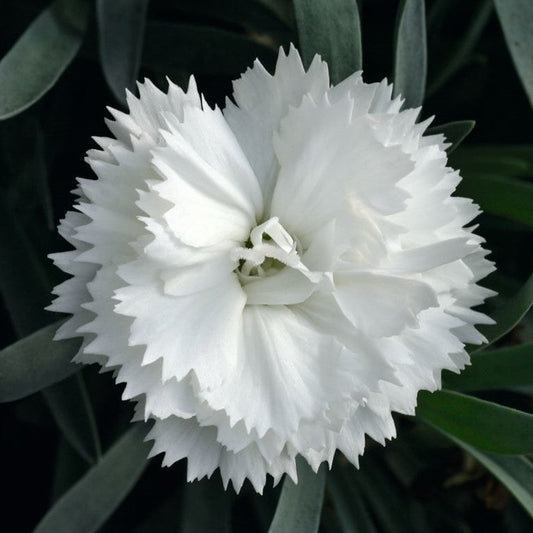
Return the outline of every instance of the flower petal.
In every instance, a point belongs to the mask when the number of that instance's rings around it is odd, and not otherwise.
[[[233,82],[235,104],[227,100],[224,115],[252,166],[262,188],[266,206],[269,203],[275,183],[277,168],[277,162],[272,145],[272,135],[277,129],[281,120],[286,114],[291,106],[298,106],[306,93],[315,99],[319,99],[329,87],[329,77],[326,63],[316,56],[306,73],[296,49],[291,45],[287,56],[280,50],[274,75],[270,75],[257,59],[252,68],[247,70],[240,79]]]
[[[423,310],[438,305],[436,295],[429,285],[411,279],[399,278],[368,273],[346,273],[335,276],[336,287],[335,298],[346,317],[361,331],[373,337],[396,335],[400,333],[406,328],[417,324],[417,316]]]
[[[213,387],[221,382],[234,369],[242,321],[242,314],[246,298],[235,276],[231,273],[222,283],[199,292],[182,296],[165,295],[158,284],[125,287],[117,290],[114,297],[121,302],[115,306],[115,312],[134,318],[129,339],[130,346],[146,345],[142,364],[148,364],[161,359],[163,364],[162,375],[164,381],[175,377],[179,382],[192,370],[196,375],[202,387]]]

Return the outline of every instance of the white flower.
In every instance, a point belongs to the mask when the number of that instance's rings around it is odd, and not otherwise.
[[[322,461],[331,462],[337,448],[355,465],[364,448],[365,434],[382,443],[396,434],[391,412],[414,414],[417,391],[439,389],[441,369],[460,370],[469,362],[463,344],[484,342],[472,324],[491,322],[486,316],[470,309],[492,293],[475,283],[493,269],[479,238],[467,224],[480,212],[470,200],[451,196],[461,177],[447,165],[443,136],[423,136],[429,121],[417,124],[418,109],[401,110],[402,99],[391,99],[391,85],[363,83],[359,72],[330,88],[327,65],[317,56],[306,73],[295,48],[287,56],[280,52],[274,76],[257,61],[234,85],[234,95],[223,111],[210,108],[198,93],[193,78],[186,93],[170,82],[166,95],[147,81],[139,86],[140,98],[128,95],[129,114],[110,110],[115,120],[107,123],[115,138],[95,138],[102,150],[89,150],[87,160],[98,179],[79,179],[78,202],[61,223],[60,232],[75,248],[53,256],[55,263],[73,277],[57,287],[51,309],[73,315],[60,329],[56,338],[83,336],[82,348],[74,360],[84,363],[96,362],[116,372],[117,381],[125,384],[123,398],[138,401],[138,416],[156,421],[148,438],[155,440],[152,454],[164,453],[164,466],[187,457],[189,479],[201,478],[219,468],[224,481],[239,490],[246,477],[260,493],[269,473],[277,482],[285,472],[296,479],[295,458],[300,453],[316,470]]]

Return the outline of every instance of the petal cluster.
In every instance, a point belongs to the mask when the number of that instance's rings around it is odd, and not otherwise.
[[[52,255],[56,264],[73,277],[56,288],[52,310],[73,315],[59,330],[56,338],[83,337],[76,362],[97,363],[115,372],[117,382],[125,384],[123,399],[137,401],[137,417],[155,420],[149,438],[154,440],[152,454],[164,453],[164,466],[187,457],[189,479],[203,478],[219,467],[223,480],[239,490],[246,478],[261,493],[269,473],[276,483],[285,472],[296,480],[295,458],[301,454],[315,470],[339,450],[356,466],[368,435],[382,444],[396,434],[391,412],[414,414],[418,390],[438,390],[442,369],[459,371],[469,362],[463,344],[484,342],[474,326],[491,320],[472,309],[492,293],[476,284],[493,269],[470,222],[480,211],[470,200],[451,196],[460,180],[459,173],[448,167],[443,136],[424,134],[429,121],[417,123],[418,109],[401,110],[402,99],[391,97],[392,89],[386,82],[366,84],[357,72],[335,87],[330,86],[327,65],[317,56],[306,72],[293,46],[287,55],[281,50],[273,76],[257,61],[234,85],[233,99],[222,110],[210,107],[198,93],[193,77],[186,92],[170,82],[166,94],[147,81],[139,86],[139,97],[128,94],[129,114],[110,109],[113,119],[107,122],[114,137],[95,139],[100,148],[88,151],[87,160],[98,179],[78,179],[77,202],[58,228],[73,250]]]

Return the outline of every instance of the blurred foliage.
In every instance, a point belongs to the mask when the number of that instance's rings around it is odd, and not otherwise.
[[[4,349],[0,356],[0,445],[5,492],[1,502],[2,520],[14,532],[37,531],[168,532],[254,532],[271,531],[316,531],[322,505],[320,532],[529,532],[533,526],[533,469],[527,456],[497,455],[494,451],[533,454],[533,322],[527,312],[533,301],[532,280],[521,289],[533,268],[533,113],[528,100],[533,92],[533,4],[528,0],[494,0],[448,0],[336,0],[332,2],[305,0],[143,0],[129,1],[97,0],[3,0],[0,22],[0,147],[0,206],[5,215],[0,228],[0,325]],[[474,366],[459,377],[445,374],[444,385],[454,391],[421,396],[421,418],[397,417],[399,438],[382,448],[371,441],[357,471],[339,455],[324,487],[324,475],[310,476],[301,491],[290,484],[268,489],[258,497],[247,483],[239,495],[223,490],[220,478],[186,485],[184,462],[163,470],[158,459],[145,463],[144,426],[130,427],[131,407],[120,401],[120,387],[91,367],[77,371],[68,361],[77,343],[51,343],[56,317],[44,311],[51,287],[62,279],[45,255],[66,248],[53,227],[70,206],[75,177],[90,175],[82,159],[93,135],[105,135],[105,105],[123,106],[122,86],[134,91],[133,80],[146,76],[162,87],[167,76],[183,86],[193,72],[209,103],[223,104],[235,78],[257,57],[271,69],[279,46],[299,43],[306,61],[318,50],[330,59],[336,80],[362,65],[366,81],[392,78],[414,106],[424,101],[423,118],[436,115],[434,130],[444,132],[455,146],[449,164],[461,168],[464,180],[458,191],[476,200],[485,212],[477,221],[499,270],[484,283],[500,293],[486,305],[486,311],[499,315],[499,326],[485,331],[495,344],[474,354]],[[303,509],[312,510],[301,520],[297,515]]]

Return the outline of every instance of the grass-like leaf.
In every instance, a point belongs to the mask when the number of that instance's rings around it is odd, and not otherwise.
[[[480,206],[486,212],[507,218],[533,227],[533,184],[519,179],[486,173],[470,172],[466,171],[462,173],[464,179],[459,186],[458,194],[468,197],[472,197]]]
[[[99,458],[101,454],[100,442],[93,411],[83,379],[80,371],[70,378],[48,388],[43,391],[45,399],[51,409],[52,414],[67,441],[89,464],[95,463]]]
[[[362,497],[361,491],[357,485],[353,480],[353,471],[351,477],[346,470],[354,470],[352,466],[344,467],[337,465],[328,476],[327,483],[327,489],[331,497],[331,501],[335,509],[343,533],[377,533],[377,531],[367,507]]]
[[[479,331],[484,334],[489,343],[471,350],[472,354],[484,349],[497,341],[513,329],[518,324],[533,305],[533,273],[525,284],[501,307],[495,310],[492,314],[492,318],[495,320],[496,324],[492,325],[482,325],[478,327]]]
[[[169,69],[178,69],[197,74],[208,73],[212,75],[221,74],[233,74],[240,73],[244,65],[253,63],[257,56],[268,69],[275,65],[277,54],[276,50],[242,35],[208,26],[196,26],[163,22],[148,22],[146,26],[146,36],[143,50],[142,63],[157,71],[161,71],[168,75]]]
[[[108,84],[117,100],[124,104],[126,100],[125,95],[125,89],[134,90],[139,68],[142,51],[145,21],[148,0],[96,0],[99,40],[99,52],[105,78]]]
[[[31,24],[0,62],[0,119],[6,119],[23,111],[42,97],[56,82],[75,56],[81,44],[88,20],[89,7],[85,0],[56,0],[53,4],[42,12]]]
[[[326,480],[326,468],[324,463],[315,474],[310,467],[304,460],[299,460],[298,465],[298,485],[294,484],[288,476],[285,478],[275,514],[269,529],[269,533],[317,533],[319,526]]]
[[[404,489],[390,474],[384,463],[375,456],[367,452],[361,459],[361,467],[359,471],[354,473],[353,477],[357,483],[365,501],[376,521],[379,533],[421,533],[411,518],[411,511],[408,506],[409,502]],[[402,520],[398,520],[398,516],[402,516]]]
[[[499,144],[488,144],[484,145],[473,145],[461,147],[461,150],[454,153],[450,160],[451,166],[462,169],[465,173],[472,172],[479,174],[483,173],[506,176],[510,176],[522,178],[533,179],[533,145],[529,144],[501,145]]]
[[[80,341],[76,339],[72,340],[54,341],[53,338],[60,322],[57,322],[41,329],[29,336],[11,345],[0,352],[0,402],[14,401],[34,393],[62,380],[75,372],[80,367],[70,362],[79,349]]]
[[[446,142],[451,143],[451,145],[447,150],[448,154],[452,153],[472,131],[475,125],[475,121],[469,120],[462,121],[456,121],[432,127],[428,129],[426,135],[441,134],[445,135]]]
[[[532,107],[533,105],[533,2],[530,0],[494,0],[495,7],[502,27],[507,44],[517,71]]]
[[[288,36],[291,32],[291,27],[276,13],[275,4],[271,2],[267,2],[244,0],[232,0],[224,2],[220,2],[220,0],[180,0],[179,4],[175,4],[176,9],[182,10],[199,16],[208,17],[240,25],[248,29],[252,29],[261,33],[270,33],[276,35]]]
[[[463,441],[444,431],[441,432],[471,455],[482,464],[497,478],[502,482],[524,508],[529,515],[533,518],[533,464],[526,457],[520,456],[508,456],[479,450]]]
[[[470,391],[496,389],[529,385],[533,382],[533,342],[525,345],[501,348],[496,350],[479,352],[472,355],[472,365],[468,367],[459,375],[448,373],[443,377],[444,387],[459,391]]]
[[[224,489],[220,480],[217,475],[214,479],[205,479],[192,483],[187,484],[185,488],[184,499],[182,507],[183,511],[180,533],[210,533],[215,531],[219,533],[230,533],[231,505],[230,493]]]
[[[498,453],[519,455],[533,452],[533,415],[520,411],[456,392],[443,390],[432,394],[425,392],[420,392],[417,410],[418,416],[459,439],[484,450]]]
[[[472,17],[465,32],[458,40],[451,50],[448,58],[446,62],[438,71],[434,79],[430,80],[426,95],[431,96],[449,81],[468,63],[485,27],[489,21],[492,10],[492,0],[483,0],[483,1]],[[436,17],[440,16],[435,12]],[[452,3],[447,2],[449,6]]]
[[[394,81],[394,95],[402,95],[405,100],[404,107],[415,108],[422,105],[424,99],[427,71],[427,47],[425,13],[425,5],[424,0],[403,0],[400,4],[397,18],[395,34]]]
[[[333,83],[338,83],[354,72],[362,68],[361,28],[358,9],[356,0],[294,0],[294,6],[299,38],[300,50],[305,65],[308,66],[317,52],[328,62],[330,76]]]
[[[104,455],[101,460],[82,477],[72,488],[63,495],[39,523],[34,533],[92,533],[98,530],[101,526],[131,490],[147,465],[147,454],[150,446],[142,440],[146,434],[146,425],[138,424],[127,431]]]

